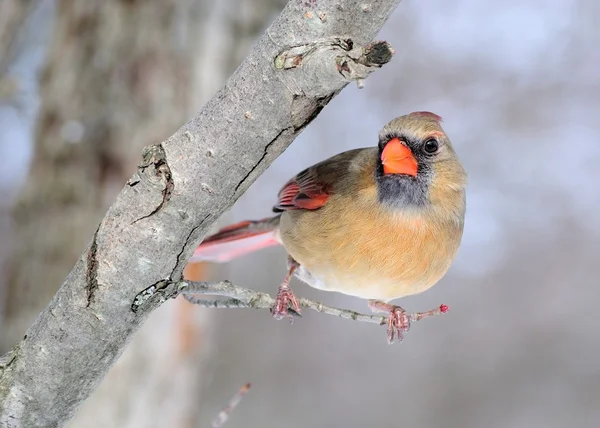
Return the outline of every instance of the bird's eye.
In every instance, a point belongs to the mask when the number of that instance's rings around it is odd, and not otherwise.
[[[430,139],[425,142],[423,149],[426,154],[434,154],[438,151],[439,147],[439,144],[437,140],[434,139]]]

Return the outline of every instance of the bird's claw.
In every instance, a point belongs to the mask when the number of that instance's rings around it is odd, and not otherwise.
[[[404,339],[404,333],[409,331],[411,324],[412,316],[399,306],[390,304],[375,300],[371,300],[368,304],[370,309],[375,312],[386,312],[389,314],[387,320],[387,329],[388,343],[392,345],[396,340],[400,342]]]
[[[279,288],[273,307],[271,308],[271,312],[274,318],[278,320],[288,317],[291,324],[295,316],[301,316],[301,311],[300,306],[296,297],[289,286],[284,283]],[[294,313],[290,313],[290,308]]]
[[[424,312],[410,313],[406,312],[403,308],[380,301],[374,300],[370,300],[369,305],[370,309],[375,312],[385,312],[389,313],[387,321],[387,327],[388,343],[391,344],[396,340],[402,342],[405,333],[409,331],[412,321],[419,321],[426,318],[446,313],[449,309],[447,305],[443,304],[436,308]]]
[[[387,327],[388,343],[391,344],[396,340],[402,342],[404,337],[404,333],[408,332],[410,328],[411,323],[411,319],[409,315],[405,310],[398,306],[393,306],[390,312],[387,323]]]

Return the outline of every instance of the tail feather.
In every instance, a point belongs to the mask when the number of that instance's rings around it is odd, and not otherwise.
[[[206,238],[195,251],[189,262],[208,261],[219,263],[227,262],[233,259],[252,252],[271,246],[280,244],[275,237],[275,233],[279,223],[279,216],[254,221],[245,221],[222,228],[216,233]]]

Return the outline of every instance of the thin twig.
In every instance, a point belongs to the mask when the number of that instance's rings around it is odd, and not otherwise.
[[[243,386],[240,389],[231,399],[226,407],[222,409],[212,421],[211,428],[218,428],[222,426],[228,419],[230,414],[233,410],[239,403],[244,396],[249,390],[251,386],[251,383],[248,383]]]
[[[222,308],[239,308],[270,309],[275,302],[275,298],[268,294],[237,286],[227,281],[222,281],[213,283],[205,282],[181,281],[178,285],[178,289],[185,299],[192,303],[203,307]],[[369,315],[346,309],[335,308],[306,298],[300,298],[299,303],[302,308],[307,308],[322,313],[346,319],[383,325],[387,325],[387,317],[379,315]],[[426,318],[444,313],[449,309],[445,304],[437,308],[429,311],[408,314],[410,322],[419,321]],[[214,300],[200,299],[197,295],[226,297],[226,300]]]

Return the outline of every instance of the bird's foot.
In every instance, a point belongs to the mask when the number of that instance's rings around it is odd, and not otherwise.
[[[402,342],[405,333],[409,331],[412,321],[418,321],[425,318],[447,312],[449,308],[445,305],[441,305],[437,308],[425,312],[411,313],[407,313],[404,309],[399,306],[386,303],[379,301],[369,301],[368,305],[371,310],[375,312],[388,312],[389,314],[387,322],[387,327],[388,343],[391,344],[397,341]]]
[[[273,307],[271,309],[272,314],[275,319],[279,320],[285,317],[288,317],[291,324],[295,316],[301,316],[301,311],[300,306],[296,297],[287,283],[285,282],[280,285]],[[290,313],[290,309],[294,312],[295,313]]]
[[[287,316],[291,324],[295,316],[301,317],[301,311],[300,306],[296,297],[289,286],[289,283],[294,273],[299,266],[299,264],[290,256],[287,261],[288,265],[288,273],[283,282],[279,287],[275,302],[271,310],[273,317],[278,320],[279,320]],[[290,313],[290,305],[293,312],[294,313]]]
[[[390,311],[390,315],[388,317],[387,326],[388,344],[392,344],[396,339],[400,342],[402,342],[404,338],[404,333],[408,332],[410,328],[411,324],[411,319],[408,313],[402,308],[398,306],[394,306]]]
[[[399,306],[387,304],[380,302],[369,302],[369,307],[374,311],[385,311],[389,313],[387,323],[387,329],[388,343],[391,344],[395,342],[395,340],[402,342],[404,338],[404,333],[409,331],[411,324],[411,319],[408,313],[404,309]]]

